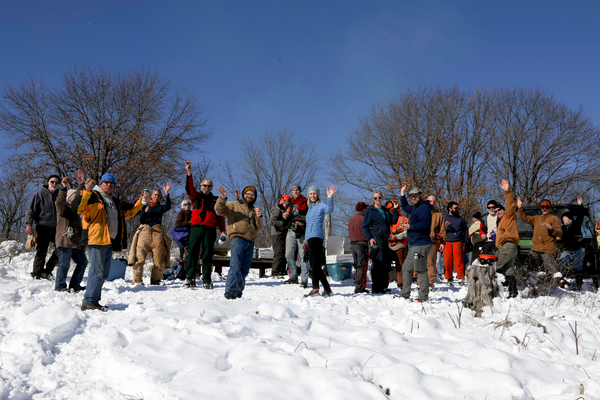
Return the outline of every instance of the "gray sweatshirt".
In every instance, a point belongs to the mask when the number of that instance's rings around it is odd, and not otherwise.
[[[111,239],[115,239],[118,233],[118,212],[115,205],[114,201],[111,196],[107,194],[97,185],[92,189],[101,195],[103,199],[106,206],[107,217],[110,235]]]

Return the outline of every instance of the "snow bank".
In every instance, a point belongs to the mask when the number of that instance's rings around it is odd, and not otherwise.
[[[186,289],[177,281],[158,287],[133,287],[123,280],[106,283],[101,299],[111,307],[107,313],[79,311],[83,294],[55,292],[50,282],[29,279],[33,253],[2,259],[0,285],[0,399],[324,399],[577,399],[583,384],[585,400],[600,399],[600,339],[600,297],[589,290],[582,293],[559,292],[555,297],[496,299],[493,308],[486,308],[482,318],[474,318],[470,310],[459,310],[466,289],[439,284],[425,306],[388,295],[354,295],[352,282],[332,283],[334,298],[302,298],[305,291],[298,286],[283,285],[281,280],[261,279],[251,270],[242,300],[224,300],[224,281],[216,280],[214,290]],[[15,248],[15,243],[0,243],[0,253]],[[572,330],[577,322],[578,352]],[[131,279],[130,268],[125,278]]]

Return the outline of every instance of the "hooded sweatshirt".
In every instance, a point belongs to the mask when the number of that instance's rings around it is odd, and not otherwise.
[[[401,206],[404,212],[410,215],[409,219],[408,240],[409,246],[429,245],[433,243],[430,236],[432,221],[432,210],[433,208],[429,202],[421,200],[415,205],[409,205],[406,196],[400,196]]]
[[[248,204],[244,201],[242,195],[242,199],[228,202],[226,197],[219,197],[215,205],[215,212],[219,215],[227,218],[227,224],[226,228],[227,234],[230,238],[239,237],[252,241],[256,240],[258,233],[263,228],[263,218],[256,215],[254,208],[254,201]]]
[[[106,194],[100,187],[101,186],[96,185],[93,190],[99,193],[102,197],[106,206],[107,218],[109,228],[110,238],[115,239],[118,233],[118,212],[116,208],[115,204],[111,195]]]

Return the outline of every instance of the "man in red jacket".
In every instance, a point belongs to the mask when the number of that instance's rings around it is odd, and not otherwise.
[[[358,202],[355,207],[356,213],[350,220],[348,225],[349,235],[355,270],[356,268],[356,283],[354,293],[369,293],[366,288],[367,278],[366,270],[368,262],[368,242],[366,237],[362,231],[362,226],[364,218],[364,215],[368,206],[365,202]]]
[[[216,230],[218,226],[221,233],[221,239],[226,240],[226,230],[224,217],[216,215],[214,207],[218,197],[212,194],[213,182],[209,179],[204,179],[202,183],[200,192],[196,191],[193,184],[193,179],[191,169],[191,162],[185,161],[185,167],[187,171],[186,184],[186,191],[187,195],[193,204],[187,265],[187,278],[186,287],[196,287],[196,282],[195,277],[201,245],[202,249],[202,281],[204,289],[212,289],[213,286],[211,280],[214,245],[216,238]]]

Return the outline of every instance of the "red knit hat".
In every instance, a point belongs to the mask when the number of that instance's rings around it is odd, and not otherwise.
[[[355,209],[358,213],[359,212],[367,208],[369,206],[366,203],[362,202],[358,202],[355,207]]]

